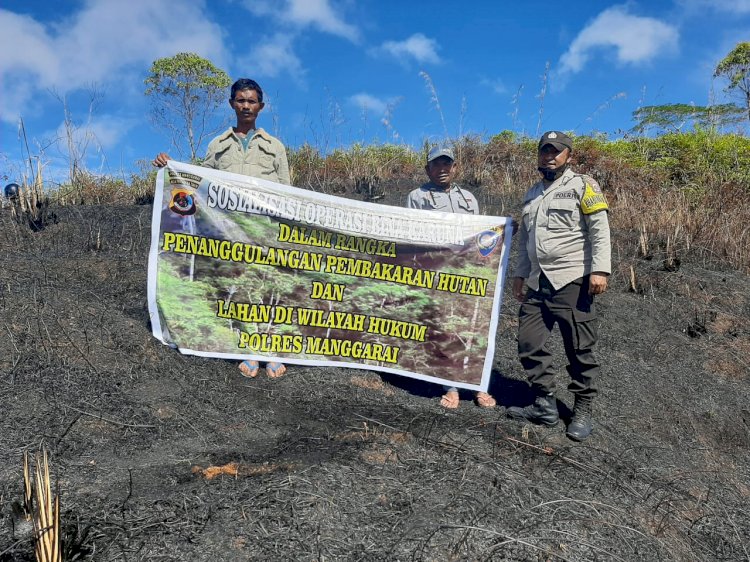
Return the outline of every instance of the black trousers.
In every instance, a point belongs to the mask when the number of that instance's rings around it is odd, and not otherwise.
[[[556,322],[559,327],[568,361],[567,370],[572,380],[567,388],[580,398],[594,398],[598,392],[594,382],[599,374],[599,365],[592,350],[598,338],[598,325],[593,296],[588,294],[589,276],[571,282],[558,290],[554,289],[547,278],[542,274],[538,291],[529,290],[519,312],[518,350],[520,361],[526,371],[530,384],[538,391],[547,393],[555,390],[552,356],[546,344]]]

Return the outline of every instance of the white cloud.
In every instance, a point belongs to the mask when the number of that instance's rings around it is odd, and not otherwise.
[[[618,62],[633,64],[646,62],[663,53],[676,50],[679,34],[676,28],[653,18],[630,15],[625,6],[615,6],[602,12],[587,26],[581,31],[560,59],[559,73],[563,75],[580,72],[590,59],[592,51],[598,48],[614,47]]]
[[[496,94],[503,94],[507,92],[507,88],[501,79],[490,79],[485,77],[480,80],[480,85],[488,87]]]
[[[386,111],[389,102],[385,100],[382,100],[376,97],[366,93],[359,93],[349,97],[349,102],[359,107],[376,114],[383,115]]]
[[[21,72],[26,70],[42,76],[55,76],[57,71],[56,57],[52,42],[43,26],[29,17],[0,9],[0,55],[0,74],[4,75],[12,71]],[[3,79],[4,89],[10,84]]]
[[[138,125],[138,120],[111,114],[104,114],[100,115],[91,115],[84,123],[73,119],[70,125],[70,132],[75,150],[79,152],[84,152],[90,156],[102,150],[107,150],[118,146],[121,141],[132,129]],[[38,136],[42,143],[57,147],[59,151],[67,155],[68,151],[67,143],[68,131],[65,121],[61,121],[56,128],[42,131]]]
[[[313,27],[321,31],[348,39],[353,42],[357,42],[361,36],[357,27],[345,22],[341,16],[335,11],[328,0],[286,0],[282,2],[271,0],[246,0],[245,5],[250,12],[257,16],[268,16],[282,22],[298,28]]]
[[[436,40],[427,37],[421,33],[416,33],[402,41],[387,41],[383,43],[377,51],[383,52],[401,60],[405,57],[412,58],[419,63],[439,63],[440,59],[437,53],[439,46]]]
[[[291,0],[288,15],[290,20],[300,25],[313,25],[323,31],[346,38],[352,41],[358,40],[359,36],[358,30],[353,26],[344,22],[341,18],[336,15],[329,4],[328,0]]]
[[[73,133],[74,143],[82,149],[86,148],[89,154],[104,150],[108,150],[117,146],[121,141],[137,123],[132,119],[122,118],[111,115],[102,115],[94,118],[86,124],[75,129]],[[64,121],[58,128],[57,132],[58,138],[67,138]]]
[[[276,77],[283,73],[287,73],[300,83],[304,82],[305,70],[300,59],[294,49],[294,40],[301,31],[309,27],[356,42],[360,39],[359,30],[354,26],[345,22],[341,16],[336,13],[329,0],[245,0],[244,7],[256,17],[269,19],[282,24],[283,30],[276,33],[271,37],[259,40],[246,59],[238,61],[238,65],[245,73],[259,76]]]
[[[92,84],[117,84],[134,78],[129,74],[142,75],[156,58],[171,56],[182,51],[195,52],[222,67],[229,59],[223,46],[221,28],[210,21],[200,5],[188,0],[161,0],[120,2],[112,0],[88,0],[80,11],[65,20],[55,20],[43,24],[31,18],[0,9],[0,76],[4,91],[0,101],[0,118],[13,123],[29,101],[29,97],[52,88],[62,94],[84,88]],[[173,25],[175,14],[179,14],[179,25]]]
[[[252,76],[276,77],[283,73],[287,73],[299,82],[304,80],[305,71],[300,60],[294,52],[291,35],[278,33],[271,38],[257,42],[257,46],[253,49],[245,60],[238,61],[238,67],[243,69],[243,73]]]

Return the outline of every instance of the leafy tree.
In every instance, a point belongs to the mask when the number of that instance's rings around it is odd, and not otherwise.
[[[725,90],[728,92],[739,92],[744,100],[748,119],[750,119],[750,42],[742,42],[737,44],[733,50],[717,65],[714,74],[715,77],[722,77],[727,79],[729,83]]]
[[[231,83],[229,76],[209,61],[193,53],[179,53],[172,57],[157,59],[152,64],[149,77],[145,81],[146,87],[145,94],[150,97],[152,104],[152,118],[156,126],[168,130],[171,137],[172,144],[181,156],[185,154],[183,147],[187,144],[191,161],[195,160],[198,149],[206,138],[215,135],[222,127],[224,122],[218,122],[213,116],[215,112],[228,99],[227,90]]]
[[[733,104],[723,104],[711,106],[699,106],[688,104],[666,104],[664,105],[642,107],[633,112],[633,118],[637,123],[633,130],[640,133],[651,127],[664,131],[678,132],[689,122],[702,128],[715,129],[739,122],[743,118],[745,110],[741,107]]]

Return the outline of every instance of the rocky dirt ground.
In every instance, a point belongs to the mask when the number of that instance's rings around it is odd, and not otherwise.
[[[59,221],[36,234],[12,221],[9,212],[0,210],[0,561],[34,560],[30,537],[14,528],[10,505],[22,495],[22,452],[49,449],[52,476],[59,486],[69,560],[131,561],[274,560],[544,560],[687,561],[750,560],[750,293],[747,275],[683,258],[677,271],[666,271],[661,259],[637,260],[631,235],[614,231],[616,268],[609,292],[598,301],[602,315],[599,354],[604,369],[593,437],[579,445],[564,438],[564,426],[545,430],[506,419],[505,408],[530,399],[515,353],[516,305],[506,296],[498,332],[493,391],[501,406],[481,411],[467,398],[455,412],[439,408],[437,388],[367,371],[293,366],[281,380],[241,378],[234,362],[182,356],[151,337],[146,306],[146,270],[151,214],[150,206],[81,206],[55,209]],[[559,400],[564,412],[572,402],[561,374]],[[563,364],[562,345],[555,337],[557,364]]]

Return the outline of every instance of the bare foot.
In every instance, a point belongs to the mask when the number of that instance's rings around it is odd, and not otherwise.
[[[492,408],[496,406],[496,399],[489,394],[485,392],[476,392],[476,401],[477,405],[481,408]]]
[[[454,409],[458,408],[459,404],[459,392],[455,390],[451,390],[442,396],[440,401],[440,405],[445,408],[450,409]]]
[[[272,363],[267,363],[266,367],[266,371],[267,375],[271,378],[279,378],[285,374],[286,368],[284,364],[276,362],[270,362]]]

